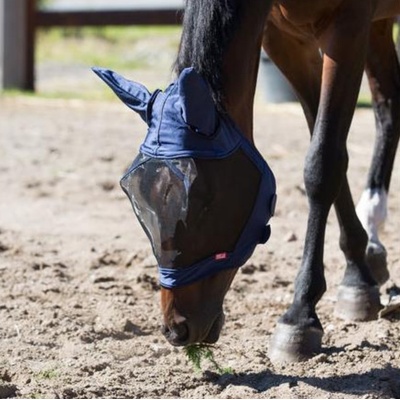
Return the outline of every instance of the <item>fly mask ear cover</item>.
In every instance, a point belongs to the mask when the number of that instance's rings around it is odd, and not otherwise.
[[[256,149],[244,136],[229,116],[218,113],[215,107],[206,81],[192,68],[185,68],[176,81],[171,84],[164,92],[157,90],[152,94],[142,85],[128,80],[112,71],[93,67],[94,72],[107,83],[120,99],[130,108],[139,113],[148,126],[147,136],[140,147],[140,153],[121,180],[121,185],[131,202],[135,213],[152,244],[153,250],[158,262],[160,283],[163,287],[172,288],[189,284],[223,270],[242,266],[252,254],[257,244],[266,242],[270,235],[270,227],[268,223],[274,212],[276,201],[276,186],[274,176],[267,163]],[[165,237],[172,235],[178,224],[186,223],[190,190],[197,176],[196,159],[210,160],[225,159],[239,150],[242,151],[255,166],[259,172],[261,177],[257,195],[249,218],[242,230],[233,251],[228,252],[224,249],[193,264],[178,268],[170,267],[177,252],[173,245],[165,251]],[[149,180],[159,186],[169,182],[169,195],[166,207],[153,192]]]

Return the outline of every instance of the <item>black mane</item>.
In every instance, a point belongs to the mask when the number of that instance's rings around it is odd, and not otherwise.
[[[239,0],[186,0],[186,4],[183,25],[183,29],[178,56],[175,65],[175,70],[179,76],[182,70],[187,67],[192,67],[205,78],[209,82],[215,103],[221,111],[223,108],[222,77],[223,56],[237,26],[239,18]]]

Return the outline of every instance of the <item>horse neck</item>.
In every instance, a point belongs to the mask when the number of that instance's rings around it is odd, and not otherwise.
[[[180,48],[176,64],[178,74],[184,68],[192,66],[208,80],[218,109],[223,112],[227,112],[236,123],[248,139],[252,140],[253,130],[253,107],[263,28],[271,0],[187,0]]]

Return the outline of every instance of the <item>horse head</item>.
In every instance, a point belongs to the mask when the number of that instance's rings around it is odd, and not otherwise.
[[[275,181],[272,173],[265,161],[228,116],[220,113],[215,106],[206,80],[192,68],[185,69],[165,91],[156,90],[152,95],[144,86],[126,79],[112,71],[96,68],[95,72],[108,84],[125,104],[139,114],[148,126],[147,136],[141,146],[139,154],[121,180],[121,185],[130,200],[136,215],[147,235],[158,263],[161,288],[161,301],[164,323],[162,331],[172,345],[182,345],[203,342],[212,343],[217,341],[224,321],[223,306],[224,298],[239,267],[245,263],[258,243],[263,243],[268,239],[270,231],[268,222],[273,213],[275,201]]]

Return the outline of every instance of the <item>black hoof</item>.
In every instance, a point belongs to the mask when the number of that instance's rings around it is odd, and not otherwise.
[[[377,286],[361,288],[341,285],[338,292],[338,298],[335,309],[335,314],[342,319],[353,321],[368,321],[377,319],[379,310],[382,308],[380,301],[379,290]]]
[[[367,247],[366,254],[366,259],[370,269],[371,274],[377,283],[381,286],[388,281],[389,277],[389,272],[387,268],[387,253],[385,248],[379,243],[369,242]]]
[[[274,363],[295,362],[304,361],[312,357],[320,352],[323,332],[321,329],[313,327],[303,328],[278,322],[270,342],[268,353],[270,360]]]

